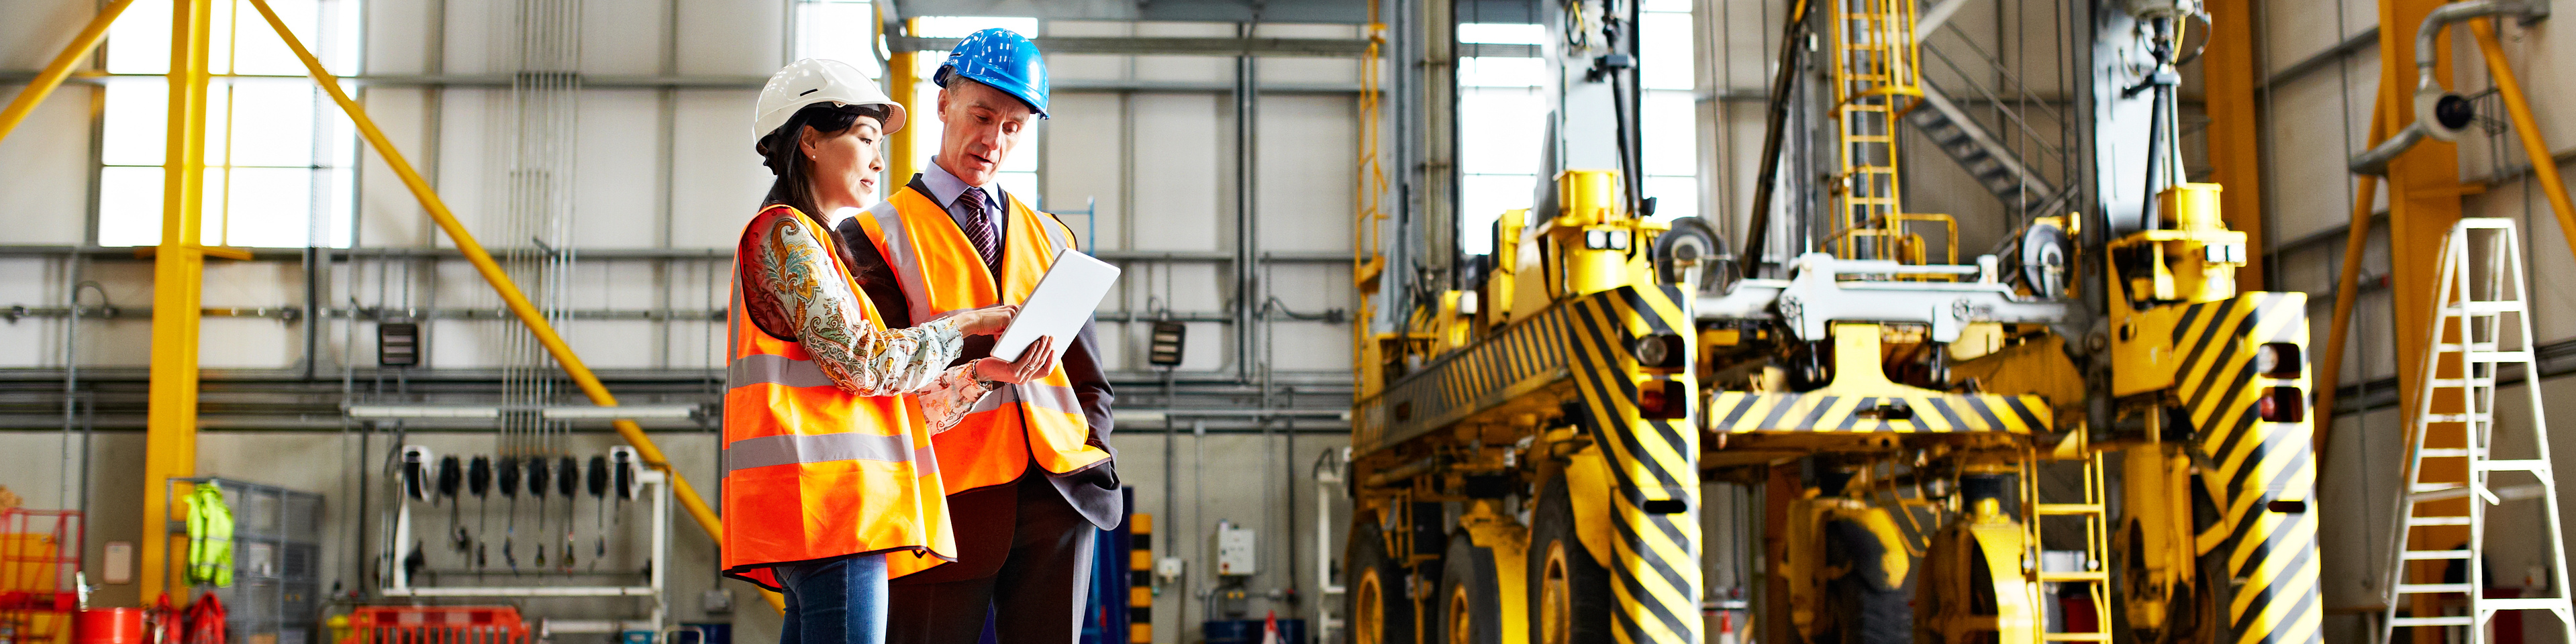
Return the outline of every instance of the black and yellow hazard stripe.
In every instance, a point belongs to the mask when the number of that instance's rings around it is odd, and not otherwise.
[[[1152,644],[1153,571],[1154,563],[1151,546],[1154,534],[1153,514],[1131,513],[1129,517],[1130,547],[1127,569],[1130,575],[1127,617],[1129,634],[1127,641],[1133,644]]]
[[[1617,490],[1612,508],[1617,538],[1613,542],[1614,639],[1625,644],[1692,644],[1700,641],[1702,622],[1698,609],[1703,587],[1699,560],[1701,537],[1697,514],[1699,432],[1691,419],[1647,419],[1639,414],[1637,379],[1643,372],[1627,348],[1632,339],[1649,334],[1689,334],[1692,319],[1684,292],[1675,286],[1630,286],[1585,296],[1562,308],[1570,313],[1572,334],[1564,342],[1573,354],[1572,374],[1582,395],[1587,424],[1607,457]],[[1688,390],[1697,390],[1686,367],[1676,376]]]
[[[1470,416],[1566,378],[1572,328],[1569,303],[1561,303],[1506,326],[1473,345],[1444,356],[1392,384],[1377,396],[1354,401],[1353,446],[1356,455],[1364,455],[1447,426]]]
[[[2222,301],[2178,306],[2173,328],[2174,353],[2179,356],[2174,394],[2197,433],[2196,443],[2214,466],[2205,476],[2216,476],[2224,537],[2206,556],[2217,558],[2232,579],[2204,580],[2204,584],[2231,589],[2224,602],[2224,643],[2295,644],[2322,642],[2322,613],[2314,495],[2315,477],[2311,424],[2303,412],[2299,423],[2263,421],[2259,407],[2268,388],[2287,386],[2306,392],[2309,382],[2304,365],[2294,378],[2271,378],[2257,371],[2254,354],[2263,343],[2288,343],[2304,349],[2309,341],[2304,294],[2255,292]]]
[[[1976,394],[1955,395],[1855,396],[1818,392],[1796,393],[1730,392],[1714,393],[1705,416],[1711,431],[1731,433],[1762,432],[2005,432],[2026,434],[2051,428],[2052,411],[2040,396]]]

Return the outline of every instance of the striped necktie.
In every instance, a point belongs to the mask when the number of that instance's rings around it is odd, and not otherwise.
[[[986,212],[981,190],[971,189],[961,194],[956,203],[967,221],[963,227],[965,233],[992,274],[999,276],[1000,249],[997,242],[998,234]]]

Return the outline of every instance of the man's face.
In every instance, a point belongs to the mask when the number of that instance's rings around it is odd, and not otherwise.
[[[942,121],[944,137],[938,157],[941,166],[959,179],[976,186],[989,185],[1023,134],[1034,125],[1036,115],[1029,105],[1010,94],[964,78],[954,78],[939,94],[937,111]]]

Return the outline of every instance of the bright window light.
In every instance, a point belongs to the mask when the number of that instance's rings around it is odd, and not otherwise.
[[[813,58],[839,60],[860,68],[872,79],[881,78],[883,73],[877,54],[873,35],[877,32],[871,23],[877,20],[873,1],[798,0],[792,4],[795,15],[795,45],[798,59]]]
[[[916,77],[921,80],[914,88],[914,105],[921,106],[907,127],[927,128],[918,133],[917,167],[928,168],[944,140],[944,130],[936,106],[941,87],[931,81],[948,56],[946,51],[925,51],[916,57]],[[1038,160],[1041,156],[1039,130],[1047,121],[1038,119],[1031,129],[1022,132],[1019,142],[999,169],[996,179],[1006,193],[1034,207],[1041,202]],[[926,16],[918,19],[916,36],[932,38],[960,38],[986,28],[1006,28],[1033,38],[1038,36],[1039,24],[1036,18],[964,16]],[[909,177],[897,177],[888,182],[899,186],[909,181]]]
[[[1461,23],[1456,30],[1456,39],[1462,43],[1538,45],[1543,43],[1547,32],[1541,26],[1533,24],[1487,23]]]
[[[1460,251],[1471,255],[1492,253],[1493,222],[1506,211],[1532,207],[1533,191],[1541,179],[1540,154],[1545,142],[1547,65],[1539,58],[1493,57],[1468,57],[1460,59],[1458,96],[1460,185],[1459,221]],[[1499,32],[1514,33],[1506,28],[1529,27],[1529,45],[1545,34],[1533,25],[1483,25]],[[1461,39],[1470,32],[1462,25]]]
[[[1033,38],[1038,36],[1039,20],[1033,17],[943,16],[923,16],[914,24],[915,36],[929,38],[962,38],[977,31],[990,28],[1004,28]]]
[[[219,0],[210,6],[209,70],[218,76],[208,86],[201,243],[223,246],[288,247],[346,245],[354,203],[355,130],[306,76],[306,70],[247,0]],[[158,77],[112,76],[106,80],[97,240],[106,247],[160,244],[166,155],[167,83]],[[270,0],[279,17],[327,68],[344,75],[359,73],[360,0]],[[110,74],[166,74],[168,69],[171,0],[137,0],[109,31],[106,58]]]
[[[1697,130],[1692,3],[1688,0],[1648,0],[1642,8],[1640,39],[1640,75],[1644,89],[1639,117],[1643,142],[1641,151],[1644,195],[1657,201],[1654,220],[1663,221],[1682,216],[1703,215],[1698,166],[1700,144]]]

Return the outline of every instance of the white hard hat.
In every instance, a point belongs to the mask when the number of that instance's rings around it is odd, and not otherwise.
[[[784,125],[795,114],[806,106],[828,102],[846,106],[882,106],[886,113],[882,130],[889,134],[900,130],[906,122],[906,111],[859,69],[845,62],[827,59],[803,59],[786,66],[769,79],[759,96],[755,124],[755,137],[766,137]]]

